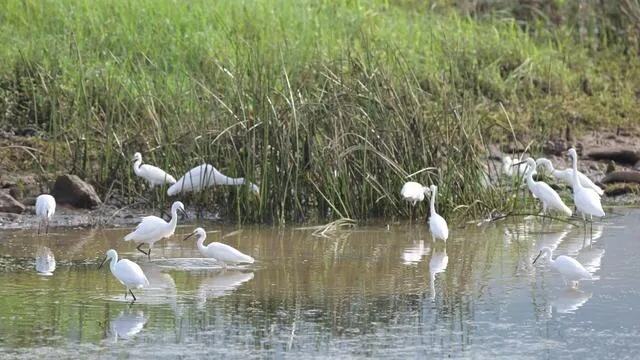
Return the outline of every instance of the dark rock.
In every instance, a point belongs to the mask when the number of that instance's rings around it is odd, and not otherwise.
[[[633,166],[640,161],[640,155],[636,152],[629,150],[613,150],[609,151],[606,150],[602,151],[597,151],[593,152],[588,155],[589,158],[595,160],[612,160],[619,164],[623,164]]]
[[[623,195],[631,193],[637,193],[639,189],[638,190],[638,185],[634,185],[624,184],[626,185],[611,187],[613,188],[608,188],[604,191],[606,196],[611,197]]]
[[[615,183],[640,183],[640,172],[632,171],[613,171],[605,176],[600,182],[604,184]]]
[[[103,203],[102,202],[91,185],[85,182],[76,175],[67,175],[58,176],[51,193],[59,204],[68,204],[78,208],[83,208],[92,209]]]
[[[17,213],[17,214],[21,213],[25,210],[25,206],[14,198],[8,193],[0,190],[0,212],[11,213]]]

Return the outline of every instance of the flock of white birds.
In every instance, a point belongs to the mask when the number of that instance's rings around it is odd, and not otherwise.
[[[536,160],[529,158],[515,162],[508,155],[503,160],[503,173],[509,176],[516,176],[525,181],[533,197],[541,202],[543,215],[552,210],[572,217],[572,211],[562,200],[558,193],[543,181],[535,181],[533,178],[538,166],[549,171],[554,178],[567,183],[572,187],[574,203],[586,226],[586,218],[601,217],[605,215],[601,203],[602,190],[578,170],[576,150],[572,148],[566,153],[572,160],[573,169],[556,170],[550,160],[543,158]],[[237,186],[247,184],[253,193],[259,193],[258,186],[241,178],[231,178],[221,173],[211,165],[203,164],[192,169],[178,180],[158,167],[142,163],[142,155],[135,152],[133,169],[135,174],[147,181],[150,187],[169,185],[167,193],[170,197],[185,192],[199,191],[207,187],[217,185],[230,185]],[[159,240],[173,236],[177,225],[179,211],[186,215],[185,208],[182,202],[176,201],[171,206],[171,217],[168,222],[158,216],[145,216],[134,231],[125,236],[124,240],[138,243],[136,249],[146,255],[150,261],[152,247]],[[415,205],[430,196],[430,207],[429,228],[434,240],[446,241],[450,235],[446,220],[436,212],[436,199],[438,187],[434,185],[428,187],[416,182],[406,182],[401,189],[401,197]],[[136,300],[132,290],[142,288],[150,284],[141,268],[135,263],[126,259],[118,259],[118,253],[113,249],[109,249],[100,267],[110,259],[110,271],[125,288],[125,299],[129,293]],[[205,247],[206,231],[199,226],[184,241],[195,235],[197,248],[204,257],[214,259],[226,268],[227,264],[255,263],[253,258],[226,244],[213,242]],[[542,248],[534,263],[540,258],[547,258],[550,266],[561,274],[565,282],[575,287],[580,280],[591,279],[590,273],[576,260],[567,256],[559,256],[553,260],[551,248]],[[43,194],[36,199],[36,214],[39,220],[38,234],[43,226],[48,234],[49,221],[55,213],[56,201],[51,195]],[[147,252],[141,248],[145,243],[148,247]]]
[[[247,184],[253,193],[259,193],[258,186],[241,178],[232,178],[220,173],[214,166],[207,164],[203,164],[192,169],[177,181],[170,174],[158,167],[142,163],[142,156],[139,152],[133,155],[133,170],[136,175],[146,181],[150,188],[168,185],[167,194],[173,196],[183,193],[199,191],[210,186],[221,185],[228,185],[237,186]],[[145,216],[134,231],[125,236],[124,241],[132,241],[138,244],[136,249],[151,259],[151,251],[155,243],[163,239],[173,236],[177,225],[179,211],[186,215],[184,204],[179,201],[172,203],[171,212],[171,217],[168,222],[158,216]],[[100,267],[110,260],[110,269],[115,278],[125,287],[125,300],[129,293],[137,301],[132,290],[142,288],[149,285],[148,279],[138,264],[126,259],[119,259],[116,250],[110,249]],[[225,268],[230,264],[254,263],[254,258],[226,244],[213,242],[205,246],[206,233],[203,228],[198,228],[184,240],[194,235],[197,239],[197,247],[203,256],[214,259]],[[55,212],[56,202],[52,195],[42,194],[36,200],[36,215],[39,219],[38,234],[45,225],[45,232],[48,233],[49,222]],[[147,252],[141,248],[145,243],[148,247]]]
[[[549,159],[543,158],[535,160],[530,158],[513,161],[511,157],[505,156],[502,160],[504,175],[511,177],[516,177],[526,182],[527,186],[533,197],[540,201],[543,215],[547,215],[551,210],[571,217],[574,213],[563,201],[559,194],[550,186],[542,181],[535,181],[533,175],[537,173],[537,167],[545,168],[556,179],[564,182],[571,186],[573,191],[573,198],[576,210],[581,216],[586,229],[586,218],[592,221],[593,217],[604,217],[605,213],[602,207],[601,198],[603,191],[585,175],[578,170],[578,158],[576,150],[572,148],[566,152],[572,162],[572,169],[556,170]],[[430,196],[430,208],[429,229],[434,239],[446,241],[449,233],[447,221],[435,211],[435,202],[438,188],[434,185],[428,187],[416,182],[406,182],[401,190],[402,197],[413,205],[424,200],[426,196]],[[576,259],[563,255],[553,259],[551,249],[545,246],[533,261],[534,265],[539,258],[547,258],[551,268],[559,272],[565,282],[573,287],[577,285],[580,280],[592,280],[592,275]]]

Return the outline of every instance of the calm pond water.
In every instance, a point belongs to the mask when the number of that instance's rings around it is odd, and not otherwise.
[[[231,358],[370,357],[415,358],[634,358],[640,355],[640,210],[617,209],[611,217],[594,226],[594,241],[585,243],[582,229],[558,222],[542,228],[537,219],[515,219],[487,225],[452,229],[449,242],[432,242],[425,224],[357,227],[354,231],[342,231],[329,238],[314,237],[311,230],[284,228],[209,226],[209,240],[223,241],[257,258],[254,265],[220,271],[210,262],[199,261],[195,241],[180,241],[194,226],[179,227],[176,237],[156,244],[151,263],[122,238],[130,229],[53,231],[48,238],[34,236],[30,231],[0,232],[0,357],[128,358],[223,357]],[[96,269],[109,247],[141,265],[151,283],[150,289],[136,291],[138,302],[132,305],[124,300],[124,290],[107,268]],[[596,275],[596,281],[581,283],[579,290],[569,290],[545,263],[530,265],[541,246],[556,247],[555,254],[572,254]]]

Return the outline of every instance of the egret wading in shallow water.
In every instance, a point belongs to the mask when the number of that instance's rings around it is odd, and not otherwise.
[[[436,213],[435,206],[435,201],[437,194],[437,186],[431,184],[430,189],[431,193],[430,206],[430,214],[429,225],[430,231],[435,240],[440,239],[446,241],[448,237],[448,226],[446,221],[443,217]]]
[[[131,289],[139,289],[149,285],[149,281],[140,267],[135,263],[126,259],[118,260],[118,255],[116,251],[112,249],[107,251],[106,256],[99,267],[99,270],[107,260],[111,260],[110,265],[110,270],[119,282],[125,286],[125,300],[127,296],[127,292],[131,294],[133,298],[133,302],[137,300]]]
[[[38,230],[38,234],[42,233],[41,232],[41,228],[43,221],[45,225],[45,233],[48,234],[49,221],[54,216],[56,206],[56,202],[52,195],[44,194],[37,197],[35,207],[36,211],[36,215],[39,219]]]
[[[406,201],[411,202],[414,207],[418,202],[424,201],[425,195],[429,195],[430,189],[417,182],[406,182],[403,186],[401,190],[401,195]]]
[[[545,169],[550,172],[553,177],[560,181],[572,186],[573,182],[573,169],[569,169],[571,168],[561,170],[555,169],[552,163],[549,159],[545,158],[540,158],[536,160],[537,166]],[[591,189],[601,196],[603,195],[604,191],[599,187],[590,179],[583,173],[578,171],[578,176],[580,183],[583,187]]]
[[[179,200],[173,203],[171,210],[171,218],[169,222],[167,222],[163,219],[155,216],[147,216],[143,218],[141,223],[137,225],[136,229],[124,238],[125,241],[133,241],[139,243],[136,249],[150,258],[151,249],[154,243],[162,239],[173,235],[177,225],[178,211],[179,210],[186,216],[184,206]],[[140,247],[144,244],[148,244],[149,248],[147,252],[143,251]]]
[[[548,210],[556,210],[568,216],[572,215],[571,209],[564,204],[558,193],[547,184],[545,182],[533,180],[533,175],[536,171],[536,161],[529,157],[525,162],[528,167],[528,169],[525,175],[527,186],[535,198],[537,198],[542,204],[542,210],[544,215],[546,215]]]
[[[585,225],[585,232],[586,230],[586,215],[589,215],[591,221],[593,216],[600,217],[604,217],[605,213],[602,207],[600,197],[594,190],[583,187],[578,178],[577,155],[575,148],[570,148],[567,153],[572,160],[573,170],[572,183],[574,202],[578,211],[582,216],[583,222]],[[592,231],[592,220],[591,222],[591,233]]]
[[[239,186],[245,184],[249,185],[253,193],[259,194],[259,190],[258,186],[242,178],[231,178],[221,173],[214,167],[208,164],[203,164],[192,169],[188,172],[167,190],[167,195],[172,196],[176,195],[179,193],[196,192],[210,186],[221,185]]]
[[[219,242],[213,242],[206,246],[203,245],[206,238],[206,231],[202,228],[196,228],[192,233],[183,239],[183,242],[195,235],[197,240],[197,245],[198,249],[203,256],[214,259],[222,264],[226,268],[227,264],[234,264],[247,263],[251,264],[255,261],[253,257],[249,256],[230,246]]]
[[[557,257],[554,261],[552,257],[553,253],[551,249],[545,246],[534,260],[532,264],[535,264],[539,258],[547,258],[551,268],[560,273],[564,281],[565,285],[569,285],[572,287],[577,287],[579,280],[592,280],[592,276],[578,261],[571,257],[562,255]]]
[[[136,152],[133,158],[134,163],[133,166],[134,173],[138,176],[146,180],[149,184],[150,188],[154,188],[156,186],[161,186],[165,184],[171,185],[176,183],[175,178],[167,173],[163,170],[155,166],[147,164],[142,164],[142,157],[140,153]]]

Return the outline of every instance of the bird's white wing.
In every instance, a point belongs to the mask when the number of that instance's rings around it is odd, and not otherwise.
[[[209,252],[214,254],[214,258],[218,259],[224,262],[241,262],[252,263],[254,262],[254,258],[241,252],[238,250],[226,244],[215,242],[208,245],[207,249]]]
[[[592,276],[578,261],[571,257],[567,256],[558,256],[555,261],[555,266],[561,274],[571,278],[580,279],[586,279],[584,280],[592,279]]]
[[[154,216],[147,216],[142,218],[142,221],[137,225],[135,230],[129,234],[124,238],[125,241],[134,240],[142,241],[149,237],[153,238],[155,233],[164,228],[167,224],[164,220],[158,217]]]
[[[444,218],[438,214],[432,214],[429,220],[430,228],[431,231],[435,237],[440,238],[446,240],[448,237],[448,226]]]
[[[213,181],[214,167],[208,164],[203,164],[191,169],[174,184],[169,188],[167,192],[170,197],[181,192],[185,192],[198,191],[207,186]]]
[[[600,197],[604,194],[604,191],[599,187],[589,178],[584,174],[580,172],[578,172],[579,181],[584,187],[593,191]]]
[[[175,178],[163,170],[155,166],[150,165],[146,164],[140,165],[140,175],[144,178],[151,183],[155,185],[160,185],[166,183],[171,184],[175,184],[176,182]]]
[[[543,182],[536,182],[535,186],[532,190],[537,196],[540,200],[546,203],[548,207],[561,211],[565,213],[570,216],[572,212],[564,203],[557,192],[554,190],[547,184]]]
[[[127,259],[122,259],[115,265],[114,274],[122,283],[128,286],[133,287],[139,287],[148,286],[149,282],[141,268],[135,263]]]
[[[36,200],[36,215],[39,217],[46,217],[50,218],[55,213],[56,203],[54,198],[50,195],[39,195]]]

